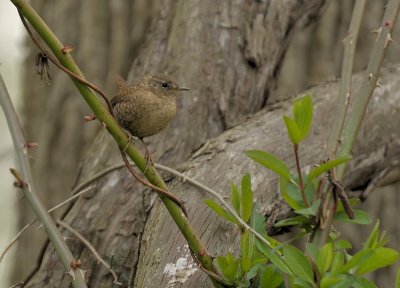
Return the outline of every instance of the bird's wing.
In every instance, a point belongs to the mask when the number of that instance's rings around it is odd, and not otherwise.
[[[116,104],[123,102],[128,100],[126,96],[122,95],[117,95],[113,97],[110,102],[111,102],[112,107],[115,107]]]

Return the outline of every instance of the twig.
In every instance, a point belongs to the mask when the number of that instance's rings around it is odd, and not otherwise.
[[[185,215],[187,218],[188,216],[186,209],[181,201],[169,192],[154,185],[144,179],[137,174],[132,167],[129,162],[124,151],[120,148],[120,152],[124,162],[129,171],[139,182],[148,187],[154,190],[161,195],[162,195],[175,202],[181,209]]]
[[[339,198],[342,203],[344,209],[346,213],[350,219],[354,219],[354,213],[351,208],[348,198],[348,197],[342,185],[330,175],[329,174],[331,173],[328,173],[329,182],[332,184],[335,195]]]
[[[108,97],[106,95],[102,90],[92,83],[81,77],[73,72],[62,65],[51,55],[44,49],[40,43],[36,38],[33,33],[30,29],[29,26],[24,17],[21,13],[19,9],[18,12],[21,20],[31,39],[41,52],[45,54],[47,58],[51,60],[54,65],[55,65],[61,70],[67,74],[71,77],[77,80],[91,88],[99,94],[103,99],[106,103],[109,111],[111,115],[115,118],[113,111],[113,109]]]
[[[306,197],[304,190],[304,188],[302,176],[302,172],[300,166],[300,162],[298,152],[298,148],[299,148],[298,144],[293,144],[293,148],[294,150],[296,167],[299,179],[299,188],[304,204],[306,207],[310,207],[310,205]]]
[[[199,182],[183,174],[172,168],[156,163],[155,164],[155,168],[166,171],[181,178],[186,181],[203,190],[216,198],[233,216],[240,224],[241,228],[250,231],[253,235],[267,246],[271,247],[271,245],[268,240],[267,240],[260,234],[251,227],[241,219],[239,215],[230,206],[223,198],[219,193]]]
[[[107,268],[112,275],[114,279],[113,283],[117,285],[122,285],[122,283],[118,281],[118,278],[115,272],[110,266],[99,254],[89,241],[78,232],[70,226],[64,222],[60,220],[57,220],[57,223],[61,226],[69,231],[85,245],[91,252],[94,255],[98,262],[100,262],[103,266]]]
[[[389,165],[379,173],[373,178],[371,180],[366,189],[361,193],[360,198],[361,201],[365,201],[374,189],[380,184],[379,182],[384,179],[393,168],[393,166]]]
[[[14,288],[23,287],[24,286],[24,282],[20,282],[20,283],[15,284],[9,287],[10,288]]]
[[[18,160],[19,166],[21,170],[21,177],[23,182],[26,183],[22,190],[26,199],[39,220],[45,228],[47,235],[52,243],[66,270],[70,272],[73,276],[71,280],[74,287],[87,287],[83,278],[82,275],[71,270],[70,264],[74,261],[74,257],[65,242],[43,204],[36,195],[36,192],[33,184],[28,152],[25,147],[26,141],[23,135],[22,129],[5,85],[0,74],[0,103],[3,109],[12,138],[13,139],[14,147]]]

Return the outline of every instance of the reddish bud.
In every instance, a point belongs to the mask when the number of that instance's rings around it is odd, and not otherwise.
[[[76,260],[75,259],[71,261],[70,267],[74,270],[78,269],[78,267],[79,269],[81,265],[81,261],[79,259],[77,260]]]
[[[31,148],[37,147],[38,145],[38,143],[34,142],[29,142],[24,144],[24,148],[30,149]]]
[[[95,115],[86,115],[88,116],[84,116],[84,120],[87,122],[89,122],[97,119]]]
[[[74,46],[66,45],[61,49],[61,51],[64,55],[65,54],[72,52],[75,48]]]

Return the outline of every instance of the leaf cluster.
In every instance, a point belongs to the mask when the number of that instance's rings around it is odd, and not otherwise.
[[[399,259],[399,253],[395,250],[384,246],[388,243],[385,233],[379,234],[379,220],[375,225],[362,249],[352,255],[350,251],[352,245],[347,241],[339,238],[338,233],[331,232],[329,239],[321,248],[311,242],[306,242],[306,248],[304,252],[291,244],[292,240],[309,236],[317,228],[324,201],[323,194],[319,192],[321,180],[331,177],[331,173],[335,168],[351,159],[349,155],[326,161],[320,165],[316,165],[306,173],[299,171],[293,173],[287,164],[272,154],[257,149],[245,152],[248,157],[278,175],[281,196],[297,215],[280,221],[274,225],[278,227],[289,226],[298,226],[301,232],[293,239],[284,243],[280,243],[267,235],[265,231],[265,219],[257,210],[251,185],[251,176],[247,174],[243,176],[239,187],[231,183],[230,200],[234,210],[240,218],[266,239],[271,245],[267,245],[255,237],[250,231],[243,228],[232,213],[225,209],[212,199],[205,200],[206,204],[224,219],[239,227],[240,235],[240,251],[238,255],[230,253],[216,257],[214,263],[224,280],[233,287],[256,287],[260,288],[291,287],[332,287],[336,288],[347,287],[377,287],[373,282],[365,278],[366,274],[394,263]],[[295,101],[293,108],[293,117],[283,116],[290,140],[296,147],[309,135],[312,121],[313,105],[311,96],[306,96]],[[346,222],[357,224],[369,224],[371,220],[367,212],[355,209],[353,219],[349,218],[343,203],[338,202],[334,217],[335,221]],[[348,205],[353,206],[359,201],[351,200]],[[300,180],[303,176],[305,180],[303,184]]]

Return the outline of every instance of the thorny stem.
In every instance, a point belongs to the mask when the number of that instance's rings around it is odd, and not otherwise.
[[[114,284],[120,286],[124,285],[122,283],[118,281],[118,277],[116,273],[111,267],[99,254],[90,242],[82,235],[81,234],[66,223],[60,220],[57,220],[57,223],[64,228],[69,231],[89,249],[92,253],[98,262],[100,262],[103,266],[107,268],[112,275],[114,279],[113,285]]]
[[[364,73],[363,81],[359,90],[351,105],[353,109],[346,122],[343,127],[342,136],[340,140],[341,144],[336,154],[336,157],[342,157],[350,154],[367,110],[368,104],[376,86],[379,74],[388,45],[392,42],[391,34],[396,22],[400,5],[400,0],[389,0],[386,7],[381,26],[375,31],[378,35],[373,48],[367,68]],[[326,216],[326,221],[327,225],[316,230],[312,241],[321,247],[326,243],[330,232],[334,214],[336,205],[337,198],[335,200],[332,189],[325,181],[324,187],[327,211],[329,212]],[[346,165],[342,164],[336,170],[336,176],[334,180],[341,181],[344,175]],[[362,0],[357,0],[355,8],[359,9],[363,9]],[[327,147],[336,147],[337,143],[331,142]],[[339,138],[330,137],[331,141],[336,142]],[[345,104],[341,103],[340,105],[346,109]],[[355,12],[353,15],[360,15]],[[327,153],[332,153],[329,149]]]
[[[356,0],[354,7],[351,22],[346,35],[343,41],[344,45],[344,51],[342,63],[340,87],[335,115],[337,120],[333,124],[332,131],[328,142],[326,152],[327,150],[328,157],[333,159],[339,146],[341,135],[349,106],[351,102],[352,91],[351,87],[353,67],[354,63],[356,45],[357,45],[358,36],[364,11],[366,0]]]
[[[72,254],[52,219],[46,210],[43,204],[37,196],[30,167],[29,158],[29,154],[26,147],[26,143],[20,123],[9,96],[8,92],[1,76],[0,77],[0,105],[2,106],[13,141],[15,150],[21,171],[20,173],[14,170],[14,174],[18,178],[18,182],[22,183],[21,188],[27,201],[43,226],[49,239],[61,260],[65,269],[71,277],[73,287],[79,288],[83,288],[87,287],[83,276],[77,271],[71,269],[71,265],[75,260]]]

